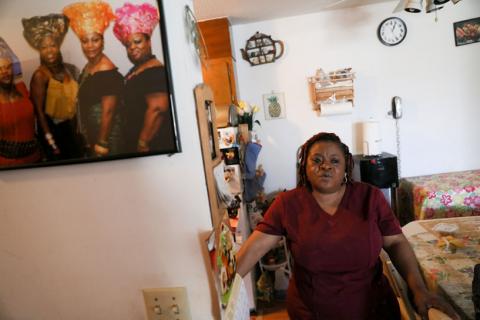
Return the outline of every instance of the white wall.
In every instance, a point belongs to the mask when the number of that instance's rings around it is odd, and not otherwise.
[[[195,112],[193,89],[201,80],[201,71],[192,49],[186,39],[183,21],[185,3],[192,5],[190,0],[165,0],[164,2],[168,35],[172,59],[172,68],[180,135],[183,151],[172,156],[156,156],[91,164],[74,165],[0,172],[0,320],[24,319],[53,320],[63,319],[134,320],[146,319],[141,288],[177,286],[187,286],[193,319],[213,319],[213,311],[208,271],[202,251],[203,242],[200,235],[211,228],[211,224]],[[38,56],[24,42],[17,22],[0,20],[0,29],[3,36],[25,63],[24,68],[38,63]],[[42,3],[43,12],[35,11],[32,6],[36,1],[14,1],[0,4],[1,12],[28,17],[57,11],[49,1]],[[125,58],[124,48],[115,50],[113,41],[107,40],[107,53],[115,62]],[[69,32],[66,42],[77,45],[73,33]],[[82,53],[71,49],[65,59]]]
[[[384,151],[396,154],[395,123],[387,114],[390,109],[391,97],[398,95],[404,100],[404,116],[400,121],[401,161],[401,176],[410,176],[480,168],[479,120],[480,82],[480,42],[455,48],[453,33],[453,22],[480,16],[480,0],[465,0],[455,5],[449,2],[438,15],[438,22],[434,22],[434,14],[392,13],[397,1],[361,7],[351,10],[340,10],[233,26],[233,33],[240,98],[262,106],[262,95],[274,91],[285,93],[287,119],[265,121],[263,110],[255,116],[263,125],[257,127],[263,146],[258,162],[263,163],[267,174],[265,186],[266,191],[295,187],[295,156],[297,148],[308,138],[319,131],[335,131],[351,148],[355,154],[361,153],[360,139],[357,124],[372,117],[380,122]],[[307,80],[320,67],[327,71],[351,66],[356,73],[355,88],[355,107],[352,115],[318,117],[312,110]],[[240,48],[245,48],[245,41],[257,31],[270,35],[273,39],[285,41],[285,54],[274,63],[252,67],[240,56]],[[380,22],[390,16],[399,16],[406,22],[408,31],[405,41],[396,47],[386,47],[378,41],[376,31]]]

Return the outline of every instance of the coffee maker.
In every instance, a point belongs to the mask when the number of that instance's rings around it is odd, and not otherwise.
[[[353,179],[359,181],[365,182],[380,188],[394,212],[397,213],[396,206],[396,190],[399,184],[397,160],[397,156],[384,152],[378,155],[354,155],[353,158],[354,162]]]

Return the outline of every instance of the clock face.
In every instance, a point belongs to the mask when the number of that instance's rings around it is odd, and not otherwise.
[[[377,32],[378,37],[381,42],[385,45],[389,46],[393,46],[398,44],[402,42],[406,36],[407,30],[405,22],[401,19],[396,17],[391,17],[382,21],[379,26]]]

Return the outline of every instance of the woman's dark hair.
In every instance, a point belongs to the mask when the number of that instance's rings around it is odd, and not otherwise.
[[[306,166],[308,154],[311,147],[317,142],[332,142],[338,145],[343,152],[345,160],[346,168],[346,183],[352,183],[352,173],[354,164],[353,161],[353,157],[349,150],[348,146],[342,142],[338,136],[333,133],[321,132],[313,136],[302,145],[299,150],[297,154],[297,178],[298,182],[297,185],[298,187],[305,186],[311,189],[311,186],[307,178],[306,173]]]

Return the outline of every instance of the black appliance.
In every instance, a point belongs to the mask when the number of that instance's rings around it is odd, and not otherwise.
[[[353,179],[371,184],[381,189],[390,205],[396,214],[396,188],[398,187],[399,183],[397,160],[397,156],[384,152],[382,154],[373,156],[355,155],[353,156],[354,162]]]

